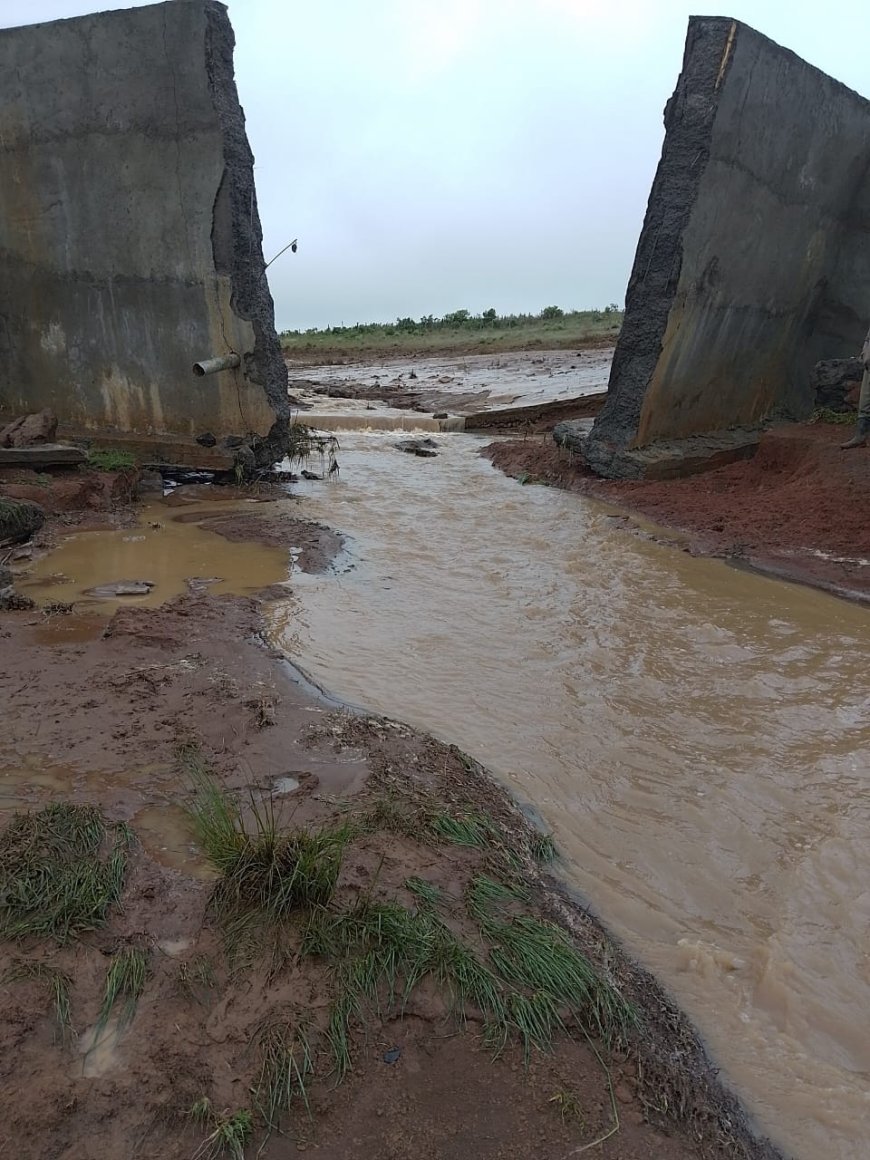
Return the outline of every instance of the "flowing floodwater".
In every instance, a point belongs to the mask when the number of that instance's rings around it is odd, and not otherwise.
[[[718,1061],[765,1131],[799,1160],[864,1160],[870,1119],[870,797],[870,621],[866,611],[810,590],[757,577],[631,534],[599,505],[564,493],[509,481],[476,454],[482,442],[468,435],[441,435],[437,459],[418,459],[395,450],[391,434],[342,432],[341,483],[308,487],[303,512],[347,534],[353,571],[296,578],[294,600],[275,609],[273,634],[318,682],[350,701],[392,715],[459,744],[495,771],[520,797],[533,802],[555,832],[565,876],[636,955],[664,981],[703,1033]]]

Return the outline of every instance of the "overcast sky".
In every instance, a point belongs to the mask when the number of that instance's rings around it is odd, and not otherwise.
[[[455,310],[536,311],[549,304],[581,308],[621,302],[662,140],[662,111],[679,71],[689,12],[728,15],[744,20],[867,96],[870,11],[866,0],[726,0],[721,4],[649,0],[228,0],[237,40],[236,73],[253,149],[267,260],[297,234],[300,250],[283,255],[269,271],[279,329],[382,320]],[[0,27],[131,6],[98,0],[0,0]]]

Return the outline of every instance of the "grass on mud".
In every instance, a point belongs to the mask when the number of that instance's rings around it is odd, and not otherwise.
[[[253,802],[243,811],[239,801],[216,782],[198,750],[186,749],[180,756],[195,789],[190,815],[203,851],[220,874],[210,899],[210,913],[222,934],[230,963],[243,954],[246,965],[272,954],[272,970],[322,970],[331,998],[327,1015],[290,1010],[266,1022],[253,1037],[260,1059],[255,1105],[270,1129],[296,1103],[308,1104],[308,1089],[324,1056],[334,1081],[340,1083],[352,1066],[355,1043],[371,1024],[400,1016],[415,989],[427,979],[443,994],[454,1019],[462,1026],[470,1017],[483,1022],[486,1043],[497,1053],[510,1041],[519,1042],[527,1058],[532,1049],[547,1050],[556,1036],[578,1034],[621,1042],[636,1022],[635,1012],[612,983],[599,973],[560,927],[528,915],[531,893],[514,875],[501,878],[497,822],[484,813],[435,811],[413,800],[403,809],[396,795],[312,828],[278,825],[271,806]],[[384,857],[365,891],[341,889],[342,862],[352,843],[398,832],[422,843],[453,844],[467,852],[455,856],[487,868],[469,877],[464,890],[454,897],[418,875],[402,880],[393,891],[379,880]],[[409,892],[414,904],[403,904]]]
[[[216,1112],[210,1100],[204,1097],[195,1103],[189,1113],[193,1122],[210,1132],[194,1154],[194,1160],[217,1160],[226,1156],[230,1160],[244,1160],[245,1150],[253,1135],[254,1127],[254,1119],[252,1113],[245,1108],[232,1113],[226,1111],[220,1114]]]
[[[121,449],[113,448],[93,448],[88,450],[86,468],[104,472],[112,472],[130,470],[136,466],[136,460],[132,453]]]
[[[124,824],[110,824],[95,807],[57,802],[34,813],[15,814],[2,835],[0,846],[0,936],[10,938],[45,937],[64,943],[87,931],[98,929],[105,924],[110,907],[118,901],[123,888],[132,833]]]
[[[71,1013],[70,992],[72,981],[69,975],[48,963],[37,961],[32,962],[20,961],[13,964],[2,976],[2,983],[26,982],[30,981],[45,984],[49,991],[59,1039],[63,1044],[67,1044],[73,1036]]]
[[[118,1027],[121,1031],[132,1021],[139,998],[144,990],[149,973],[147,956],[141,949],[134,947],[125,947],[113,955],[107,971],[104,995],[96,1026],[96,1038],[107,1026],[117,1003],[123,1001],[118,1019]]]

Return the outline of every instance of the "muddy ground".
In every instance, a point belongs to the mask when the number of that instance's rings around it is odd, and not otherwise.
[[[870,484],[870,450],[839,450],[851,432],[848,426],[817,422],[776,427],[763,434],[755,457],[699,475],[668,481],[608,481],[599,478],[554,444],[549,434],[494,443],[483,450],[496,466],[525,482],[556,486],[600,499],[683,535],[682,546],[693,553],[723,557],[741,567],[748,567],[782,579],[808,584],[851,599],[870,600],[870,531],[865,502]]]
[[[477,416],[499,410],[550,405],[605,390],[614,348],[606,345],[599,348],[570,351],[546,350],[369,361],[331,366],[313,366],[287,359],[290,390],[304,405],[321,411],[324,398],[371,404],[382,402],[394,408],[413,410],[420,413]],[[584,409],[554,414],[552,421],[596,412],[601,402],[591,411]]]
[[[318,698],[262,639],[264,600],[194,592],[158,608],[122,608],[110,617],[35,609],[0,614],[0,804],[2,825],[16,813],[59,801],[93,804],[111,820],[129,822],[135,837],[120,905],[111,909],[107,924],[60,946],[44,938],[0,942],[0,1149],[22,1158],[193,1157],[208,1131],[191,1120],[191,1107],[208,1096],[216,1114],[253,1108],[257,1135],[248,1152],[276,1159],[311,1151],[325,1157],[394,1160],[467,1157],[559,1160],[586,1152],[610,1160],[773,1157],[773,1150],[754,1140],[686,1023],[649,976],[628,961],[596,921],[561,896],[556,866],[541,864],[539,836],[480,767],[461,753],[393,722],[351,715]],[[195,796],[185,754],[195,751],[220,783],[254,808],[274,811],[280,825],[315,828],[352,816],[376,817],[345,848],[336,896],[346,905],[394,900],[413,910],[409,879],[421,877],[442,893],[456,937],[476,937],[459,903],[475,874],[510,872],[529,892],[521,910],[558,922],[641,1015],[640,1029],[618,1046],[558,1033],[552,1052],[533,1049],[526,1062],[516,1041],[494,1058],[474,1010],[463,1026],[451,1012],[447,995],[428,978],[410,995],[402,1012],[388,1001],[352,1025],[350,1074],[337,1087],[322,1035],[336,983],[328,965],[302,956],[297,942],[278,958],[261,944],[243,961],[228,958],[228,942],[209,904],[218,876],[199,848],[187,811]],[[306,1104],[298,1097],[271,1137],[256,1106],[263,1028],[310,1021],[314,1072]],[[305,567],[323,568],[340,544],[325,528],[285,526],[261,512],[245,519],[215,515],[214,527],[235,541],[262,534],[272,543],[306,547]],[[140,948],[149,966],[144,989],[126,1028],[113,1017],[105,1034],[94,1037],[109,962],[123,948]],[[438,839],[418,824],[420,803],[452,816],[486,816],[494,827],[480,848]],[[71,1034],[60,1039],[44,982],[10,979],[9,969],[22,962],[56,967],[70,979]],[[40,538],[47,548],[77,516],[91,520],[90,509],[52,516]],[[109,524],[136,518],[117,495],[97,517]]]

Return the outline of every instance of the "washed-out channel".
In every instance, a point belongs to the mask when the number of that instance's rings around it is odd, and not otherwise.
[[[865,611],[817,592],[757,577],[631,534],[599,504],[507,479],[477,455],[483,440],[469,435],[441,435],[437,459],[419,459],[396,451],[394,433],[342,431],[341,482],[307,488],[304,513],[345,533],[356,567],[338,574],[296,577],[292,600],[272,606],[272,635],[316,681],[340,696],[431,731],[471,752],[539,810],[553,830],[567,880],[688,1011],[762,1129],[799,1160],[864,1158],[870,1100],[870,961],[867,940],[870,911],[870,808],[866,791],[870,752],[870,625]]]

